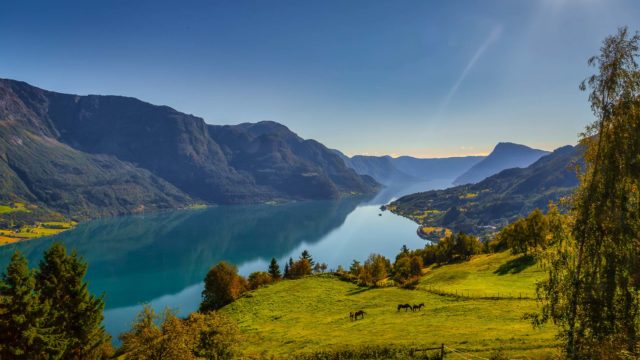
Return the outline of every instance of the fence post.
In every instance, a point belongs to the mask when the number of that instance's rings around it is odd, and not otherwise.
[[[441,345],[440,358],[443,360],[444,360],[444,344],[442,343]]]

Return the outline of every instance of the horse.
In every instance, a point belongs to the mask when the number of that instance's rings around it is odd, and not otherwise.
[[[366,314],[363,310],[359,310],[354,313],[354,319],[357,320],[359,316],[363,319],[364,319],[364,315]]]
[[[412,308],[412,311],[417,311],[421,310],[421,308],[425,306],[424,303],[420,303],[422,304],[416,305],[414,304]]]
[[[401,309],[405,309],[406,312],[407,310],[412,308],[410,304],[399,304],[397,308],[397,312],[398,311]]]

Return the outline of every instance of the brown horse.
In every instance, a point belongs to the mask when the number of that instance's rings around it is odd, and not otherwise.
[[[400,311],[401,309],[405,309],[406,312],[408,309],[412,309],[412,308],[410,304],[399,304],[397,308],[397,311]]]
[[[364,319],[364,315],[367,313],[362,310],[359,310],[354,313],[354,319],[357,320],[360,315],[361,319]]]
[[[418,305],[413,305],[413,307],[411,308],[413,312],[421,310],[423,306],[424,307],[425,306],[424,303],[422,303]]]
[[[355,320],[354,319],[354,313],[352,312],[350,312],[349,315],[351,321]]]

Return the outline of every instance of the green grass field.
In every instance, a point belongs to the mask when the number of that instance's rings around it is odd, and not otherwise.
[[[0,205],[0,214],[6,214],[15,212],[20,211],[29,212],[29,210],[24,203],[17,202],[10,205]]]
[[[28,240],[36,238],[54,235],[67,230],[71,229],[77,225],[77,223],[73,221],[51,221],[39,223],[33,226],[24,226],[20,228],[18,232],[8,229],[0,229],[0,246],[20,241]]]
[[[434,266],[428,268],[426,273],[421,280],[418,288],[425,290],[431,289],[438,292],[474,297],[524,297],[535,298],[535,285],[537,281],[544,277],[545,272],[539,265],[535,264],[532,258],[520,255],[514,256],[508,251],[499,253],[474,256],[470,261],[438,267]]]
[[[245,337],[243,350],[245,355],[263,355],[279,357],[294,357],[298,353],[360,345],[401,345],[423,347],[439,346],[442,342],[449,347],[475,356],[488,357],[500,349],[506,356],[522,358],[547,358],[557,353],[554,337],[555,329],[549,326],[534,330],[527,321],[522,319],[523,313],[536,311],[537,303],[533,300],[501,299],[497,300],[465,298],[437,295],[427,291],[392,288],[362,288],[329,275],[315,275],[303,279],[283,281],[251,292],[221,310],[237,320]],[[514,274],[500,275],[494,270],[514,259],[509,253],[477,256],[471,262],[430,269],[423,279],[421,287],[430,284],[443,287],[449,282],[454,286],[481,289],[483,281],[490,287],[523,291],[533,284],[534,278],[543,274],[533,266]],[[425,304],[425,308],[419,312],[396,311],[398,303]],[[350,321],[349,312],[363,309],[367,314],[364,320]]]

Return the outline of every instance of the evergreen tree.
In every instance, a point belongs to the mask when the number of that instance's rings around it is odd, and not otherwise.
[[[60,336],[55,335],[51,329],[47,327],[46,320],[48,313],[48,302],[41,303],[35,287],[35,280],[32,272],[28,267],[27,259],[16,250],[0,283],[0,359],[59,359],[64,345]]]
[[[284,269],[284,273],[283,277],[286,279],[290,277],[289,265],[290,264],[286,263]]]
[[[300,259],[304,259],[308,261],[311,267],[312,267],[316,264],[315,263],[313,260],[311,255],[308,250],[305,249],[301,254],[301,255]]]
[[[626,28],[621,28],[618,33],[605,39],[600,55],[589,60],[589,64],[597,66],[598,72],[581,85],[581,89],[591,88],[590,103],[597,120],[588,127],[580,142],[586,147],[585,160],[586,164],[573,206],[574,223],[571,236],[559,236],[558,246],[549,257],[549,279],[539,285],[539,295],[544,302],[543,312],[533,320],[536,324],[551,319],[560,326],[567,357],[572,359],[585,358],[617,358],[626,353],[629,358],[636,358],[640,355],[638,350],[640,321],[639,313],[640,265],[640,195],[640,69],[637,63],[640,46],[640,34],[630,35]],[[551,232],[560,233],[557,221],[550,221]]]
[[[268,272],[271,276],[273,280],[277,280],[281,278],[281,274],[280,270],[279,265],[275,258],[272,258],[268,269]]]
[[[104,302],[103,298],[92,295],[89,291],[84,279],[87,269],[87,264],[79,257],[75,251],[68,255],[64,246],[56,242],[45,252],[36,275],[36,287],[42,297],[51,302],[51,311],[48,317],[48,325],[52,327],[56,333],[61,334],[67,343],[63,358],[68,359],[94,359],[104,357],[104,352],[109,348],[110,338],[102,325],[103,318]]]

